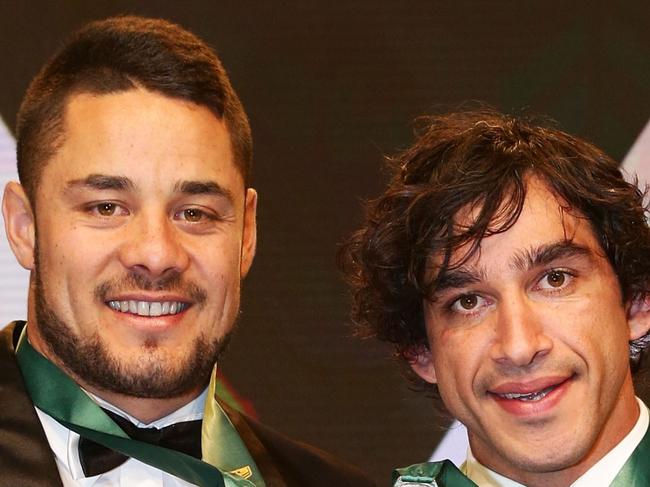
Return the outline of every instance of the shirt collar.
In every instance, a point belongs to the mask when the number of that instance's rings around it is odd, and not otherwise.
[[[526,487],[521,484],[513,480],[499,474],[481,464],[474,456],[471,450],[471,447],[468,447],[467,458],[462,468],[462,470],[468,478],[481,487]]]
[[[645,435],[648,428],[650,418],[647,406],[637,397],[640,412],[637,420],[631,431],[611,450],[570,486],[573,487],[587,487],[595,485],[609,485],[621,469]],[[468,448],[467,459],[463,469],[466,475],[474,482],[482,487],[525,487],[521,484],[489,469],[480,463],[474,456],[470,448]]]

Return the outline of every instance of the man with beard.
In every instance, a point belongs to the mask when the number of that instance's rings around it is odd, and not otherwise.
[[[119,17],[89,24],[73,35],[33,80],[19,110],[17,126],[17,154],[20,183],[8,183],[2,205],[9,242],[20,264],[31,271],[27,323],[14,322],[2,332],[0,393],[2,430],[0,437],[0,486],[105,486],[112,485],[295,486],[370,485],[360,473],[315,449],[291,441],[216,402],[214,366],[238,317],[240,284],[252,264],[256,240],[256,193],[249,184],[252,149],[248,119],[216,55],[192,34],[166,21],[133,17]]]
[[[351,237],[339,256],[355,293],[353,315],[364,333],[392,342],[419,384],[440,398],[449,412],[467,427],[470,445],[461,473],[449,462],[420,464],[395,471],[393,485],[448,486],[650,486],[650,439],[647,407],[635,397],[631,371],[637,367],[647,342],[650,325],[649,273],[650,235],[641,191],[624,180],[614,160],[592,145],[554,128],[538,125],[486,109],[425,118],[415,144],[389,161],[395,172],[386,192],[368,204],[365,226]]]

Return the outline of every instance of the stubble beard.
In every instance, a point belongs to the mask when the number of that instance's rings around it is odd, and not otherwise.
[[[194,390],[199,390],[206,385],[215,364],[227,346],[234,328],[219,340],[211,341],[204,334],[200,334],[188,348],[186,354],[182,357],[160,348],[155,340],[145,341],[137,357],[127,361],[112,352],[97,332],[87,337],[79,337],[66,322],[59,317],[47,301],[46,293],[37,259],[35,267],[35,312],[39,330],[50,352],[65,369],[88,387],[134,397],[157,399],[178,397]],[[98,286],[95,295],[105,291],[108,283]],[[133,276],[129,276],[123,281],[134,282]],[[34,253],[38,257],[38,249]]]

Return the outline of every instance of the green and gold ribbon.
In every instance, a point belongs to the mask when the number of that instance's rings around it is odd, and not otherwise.
[[[260,487],[264,485],[258,470],[233,427],[214,399],[215,379],[213,375],[206,404],[210,406],[210,412],[202,429],[202,439],[212,443],[202,443],[206,462],[189,455],[162,447],[130,439],[77,384],[55,365],[31,347],[23,329],[16,352],[17,360],[25,381],[26,388],[35,406],[71,430],[85,437],[125,455],[141,461],[201,487]],[[214,462],[221,467],[224,471],[210,463]],[[229,448],[231,442],[235,445],[234,449]],[[247,466],[250,470],[250,475],[245,471]],[[207,429],[214,432],[206,434]]]
[[[227,416],[216,400],[217,388],[217,371],[215,366],[212,374],[205,406],[202,428],[202,456],[204,461],[217,466],[222,470],[247,480],[257,487],[264,487],[265,485],[259,470],[239,435]]]

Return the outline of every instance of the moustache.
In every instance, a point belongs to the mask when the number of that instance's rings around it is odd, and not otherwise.
[[[185,281],[178,272],[169,272],[157,279],[153,279],[146,275],[135,272],[129,272],[126,276],[102,282],[96,288],[94,293],[96,298],[104,303],[107,300],[108,296],[135,290],[150,291],[162,291],[178,293],[189,298],[194,304],[201,305],[205,303],[207,299],[207,292],[202,288],[196,284],[190,281]]]

